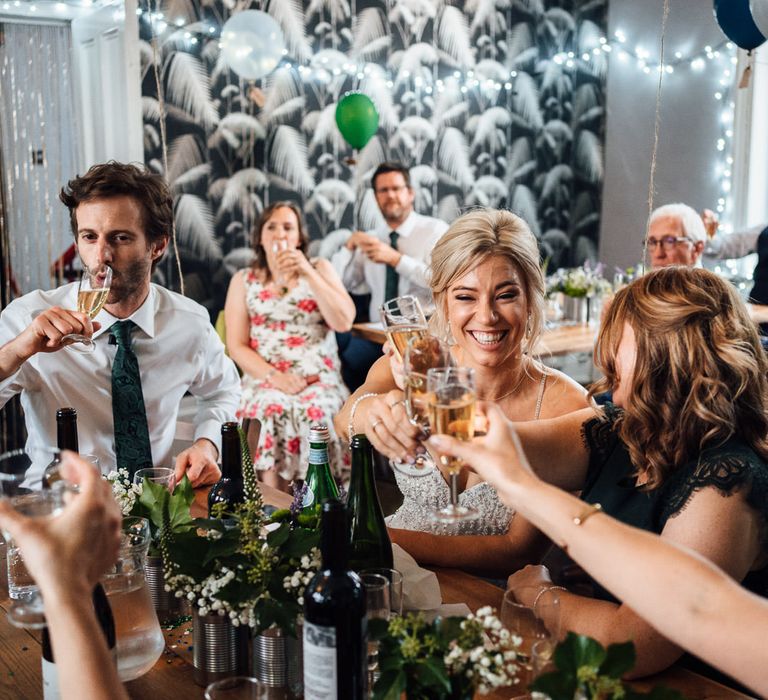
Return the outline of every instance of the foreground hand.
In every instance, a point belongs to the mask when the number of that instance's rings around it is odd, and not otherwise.
[[[80,493],[73,496],[59,515],[41,518],[28,518],[15,511],[8,500],[0,500],[0,526],[9,532],[21,549],[27,567],[46,599],[72,595],[90,598],[92,589],[105,572],[115,564],[120,543],[120,529],[122,518],[119,508],[112,495],[111,488],[92,465],[71,452],[64,452],[60,470],[65,479],[80,486]]]
[[[305,389],[308,383],[306,378],[296,374],[288,372],[277,372],[269,378],[269,384],[273,387],[286,394],[294,395],[299,393]]]
[[[217,449],[214,444],[205,438],[200,438],[193,445],[179,454],[176,459],[174,478],[175,483],[179,483],[186,473],[193,487],[216,483],[221,477],[221,473],[216,462],[218,454]]]
[[[64,335],[79,334],[89,337],[102,326],[98,323],[93,323],[87,315],[79,312],[64,309],[55,306],[46,309],[39,314],[32,322],[16,339],[14,343],[17,347],[17,352],[27,358],[39,352],[55,352],[68,345],[72,344],[72,340],[63,340]]]
[[[406,462],[415,460],[415,455],[424,451],[419,441],[420,431],[418,427],[413,425],[408,418],[405,408],[403,391],[393,390],[386,394],[371,398],[368,404],[364,422],[364,432],[375,449],[390,459]]]
[[[543,588],[553,585],[548,569],[542,565],[528,565],[511,575],[508,580],[507,589],[513,591],[517,601],[529,607],[533,607],[535,601],[538,594]]]
[[[487,422],[487,434],[469,442],[463,442],[445,435],[432,435],[427,442],[438,454],[459,457],[485,480],[495,487],[503,501],[509,506],[514,507],[505,488],[509,484],[536,478],[523,451],[511,422],[505,416],[499,407],[494,404],[483,402],[477,405],[485,414]]]

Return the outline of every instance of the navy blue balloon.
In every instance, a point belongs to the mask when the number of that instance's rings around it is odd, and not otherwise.
[[[746,50],[755,49],[766,41],[766,37],[761,33],[756,24],[751,13],[749,0],[714,0],[714,13],[719,26],[727,37],[738,46]]]

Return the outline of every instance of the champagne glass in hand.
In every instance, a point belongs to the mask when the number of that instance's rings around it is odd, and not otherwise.
[[[429,434],[429,393],[427,389],[427,370],[448,368],[453,364],[449,346],[445,343],[432,335],[417,335],[409,340],[404,353],[403,362],[405,406],[409,421],[421,429],[425,439]],[[424,476],[435,470],[430,458],[419,455],[414,464],[393,462],[394,469],[413,476]]]
[[[112,279],[112,269],[108,266],[103,264],[90,269],[85,266],[81,276],[78,289],[77,310],[93,320],[105,304],[108,297]],[[69,334],[64,336],[62,340],[69,340],[76,344],[71,346],[82,352],[93,352],[95,344],[91,338],[80,334]]]
[[[289,246],[287,240],[281,238],[274,241],[272,245],[272,252],[274,256],[276,267],[277,263],[278,254],[283,251],[288,250]],[[285,277],[281,272],[277,272],[275,279],[275,283],[281,285],[285,285],[286,281]]]
[[[399,360],[402,361],[408,341],[414,337],[422,337],[428,335],[426,319],[418,299],[410,294],[385,301],[381,308],[381,319],[391,345]]]
[[[445,369],[431,369],[427,371],[427,389],[429,396],[430,429],[432,434],[444,434],[463,441],[470,441],[474,435],[474,421],[476,397],[474,370],[464,367],[453,367]],[[464,463],[459,458],[440,455],[441,463],[449,470],[450,502],[445,508],[431,512],[431,517],[438,522],[451,523],[479,518],[477,510],[459,504],[458,493],[458,478]]]

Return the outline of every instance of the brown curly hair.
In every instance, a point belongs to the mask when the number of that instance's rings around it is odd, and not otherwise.
[[[263,210],[252,232],[252,243],[255,254],[255,258],[252,267],[265,275],[268,281],[271,277],[267,262],[266,251],[261,243],[261,235],[263,228],[277,209],[288,208],[296,215],[298,224],[299,242],[298,248],[306,257],[309,246],[309,238],[301,211],[295,202],[287,201],[279,201],[270,205]]]
[[[766,359],[755,328],[742,301],[730,283],[708,270],[674,266],[651,271],[617,293],[606,313],[595,350],[595,361],[606,377],[590,388],[590,395],[617,388],[619,379],[615,359],[626,322],[633,328],[636,340],[636,360],[623,414],[616,426],[637,471],[647,475],[646,489],[658,488],[674,470],[695,459],[705,449],[721,445],[734,435],[742,439],[762,458],[768,460],[768,437]]]

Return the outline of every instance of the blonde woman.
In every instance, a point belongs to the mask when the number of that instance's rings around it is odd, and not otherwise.
[[[576,548],[568,551],[593,567],[599,579],[627,600],[624,604],[600,588],[596,600],[560,591],[563,627],[595,637],[605,644],[633,639],[638,653],[635,675],[645,675],[666,668],[682,654],[682,648],[662,634],[671,630],[672,620],[712,619],[703,629],[718,636],[722,651],[734,642],[711,624],[721,616],[707,612],[717,598],[713,590],[668,571],[647,570],[647,578],[660,577],[651,587],[638,577],[633,594],[627,597],[631,584],[622,569],[638,566],[643,549],[606,550],[615,573],[609,576],[607,560],[584,542],[588,532],[607,532],[591,520],[597,509],[591,504],[576,508],[572,500],[545,487],[525,467],[525,457],[541,479],[568,490],[582,490],[581,499],[588,504],[600,503],[603,511],[625,523],[659,535],[667,541],[695,551],[752,590],[765,594],[768,569],[765,535],[768,522],[768,391],[765,356],[745,307],[730,283],[703,269],[672,267],[653,271],[617,293],[601,329],[596,357],[606,379],[592,391],[613,390],[614,404],[598,419],[590,409],[542,423],[514,426],[526,455],[518,453],[514,432],[497,409],[490,409],[488,437],[466,448],[440,436],[429,439],[438,449],[464,457],[475,469],[497,487],[504,501],[530,517],[559,543]],[[510,577],[510,585],[527,605],[552,584],[545,567],[528,567]],[[690,643],[693,635],[676,630],[674,640],[713,657],[711,646]],[[698,566],[704,583],[730,589],[711,575],[711,568]],[[675,605],[693,608],[668,618],[670,625],[660,624],[662,610],[669,612]],[[647,596],[642,609],[656,608],[648,623],[635,610],[640,596]],[[663,562],[676,567],[674,557],[652,558],[647,565]],[[684,592],[658,582],[687,584],[691,589]],[[749,597],[735,596],[735,606],[748,605]],[[738,668],[731,653],[727,670]],[[571,524],[567,526],[559,508],[565,509]]]
[[[497,402],[507,417],[516,421],[533,421],[555,417],[588,406],[584,389],[563,374],[545,367],[528,353],[538,339],[542,327],[544,287],[537,241],[521,218],[507,211],[477,209],[458,218],[433,249],[431,260],[431,287],[437,311],[431,321],[435,335],[449,338],[457,364],[475,369],[478,397]],[[448,529],[429,521],[428,511],[447,505],[450,490],[442,473],[438,470],[426,477],[411,477],[394,472],[406,500],[390,522],[392,538],[421,562],[486,570],[490,563],[508,561],[546,546],[546,540],[500,503],[493,488],[473,474],[462,474],[460,502],[480,510],[481,517]],[[412,461],[420,449],[419,432],[408,420],[403,407],[403,393],[397,388],[388,356],[375,363],[364,385],[352,396],[335,420],[337,430],[364,432],[377,450],[392,460]]]

